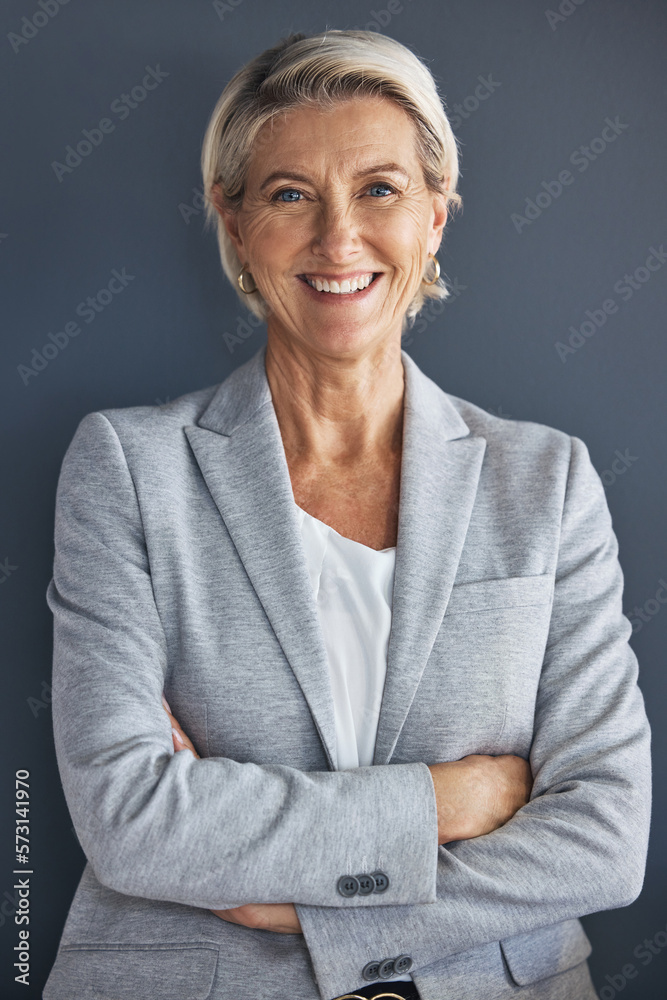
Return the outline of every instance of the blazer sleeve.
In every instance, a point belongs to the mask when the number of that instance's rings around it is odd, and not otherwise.
[[[500,829],[479,838],[439,847],[436,903],[349,912],[300,905],[296,906],[318,981],[327,995],[335,996],[361,981],[361,971],[368,961],[409,953],[415,970],[462,951],[596,911],[629,905],[641,891],[647,850],[650,804],[649,728],[637,679],[637,660],[628,642],[632,627],[622,612],[623,579],[604,490],[583,442],[573,437],[567,487],[563,507],[552,616],[538,690],[530,760],[534,778],[531,801]]]
[[[63,461],[56,501],[54,572],[46,596],[54,616],[53,717],[56,754],[66,799],[79,840],[96,875],[103,884],[121,893],[215,909],[255,902],[289,902],[347,908],[373,905],[366,896],[343,897],[336,888],[340,876],[383,868],[390,880],[381,905],[432,902],[435,898],[438,845],[435,794],[429,770],[423,762],[336,772],[304,772],[288,766],[261,766],[220,757],[198,760],[187,750],[173,752],[170,721],[160,702],[168,665],[166,641],[154,596],[139,503],[120,441],[108,417],[98,411],[83,418]]]

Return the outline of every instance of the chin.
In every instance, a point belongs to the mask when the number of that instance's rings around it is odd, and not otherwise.
[[[340,323],[328,324],[316,328],[312,326],[306,327],[308,331],[307,344],[314,349],[333,357],[353,356],[374,346],[378,346],[388,340],[386,333],[368,324],[362,326],[350,323],[347,327]],[[300,338],[302,342],[306,338]]]

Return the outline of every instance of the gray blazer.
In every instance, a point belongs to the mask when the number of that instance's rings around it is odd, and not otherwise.
[[[47,596],[55,621],[53,712],[57,759],[75,828],[87,859],[43,996],[49,1000],[327,1000],[367,984],[363,969],[404,955],[423,1000],[594,998],[586,960],[590,947],[577,916],[631,903],[642,886],[649,820],[649,732],[622,605],[622,574],[603,488],[581,441],[544,425],[501,419],[442,391],[403,351],[406,391],[398,540],[388,665],[373,766],[339,772],[325,649],[306,565],[285,455],[267,380],[263,348],[219,385],[191,393],[165,405],[106,410],[85,415],[64,458],[57,494],[55,568]],[[438,846],[435,798],[428,765],[475,753],[529,756],[534,776],[533,799],[504,827],[485,837]],[[209,911],[251,902],[294,902],[305,933],[284,935],[234,926]],[[162,690],[202,758],[173,750],[169,720],[161,705]],[[341,895],[341,877],[379,872],[389,879],[385,891]]]

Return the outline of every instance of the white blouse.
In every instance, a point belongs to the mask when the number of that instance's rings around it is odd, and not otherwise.
[[[316,601],[328,656],[333,700],[339,770],[372,765],[379,715],[385,679],[387,650],[390,629],[395,556],[395,547],[377,550],[341,535],[328,525],[297,507],[310,577]]]
[[[327,651],[334,708],[338,769],[342,770],[372,765],[379,715],[386,673],[387,651],[391,621],[396,547],[377,550],[341,535],[325,523],[315,518],[297,505],[307,563]],[[405,974],[382,981],[412,981],[412,976]]]

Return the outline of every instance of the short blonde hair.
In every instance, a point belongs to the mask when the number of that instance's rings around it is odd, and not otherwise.
[[[233,77],[222,92],[209,121],[203,142],[201,162],[207,226],[216,226],[222,268],[245,305],[262,320],[268,317],[268,306],[258,290],[246,295],[238,287],[237,280],[242,264],[212,199],[212,186],[219,183],[224,204],[234,212],[242,205],[250,159],[261,140],[259,134],[266,122],[276,122],[284,113],[309,104],[329,109],[338,101],[361,96],[387,97],[408,113],[415,127],[418,153],[428,189],[445,194],[448,211],[459,209],[463,201],[456,191],[459,170],[457,144],[431,72],[415,54],[396,40],[376,32],[356,30],[329,30],[315,35],[293,34],[248,62]],[[442,278],[432,285],[422,284],[407,308],[404,326],[410,326],[428,298],[444,299],[450,294]]]

